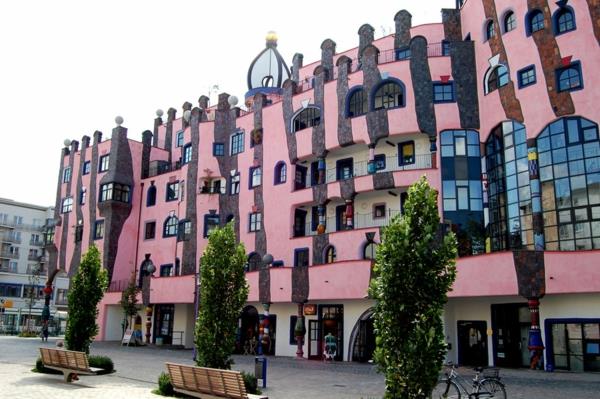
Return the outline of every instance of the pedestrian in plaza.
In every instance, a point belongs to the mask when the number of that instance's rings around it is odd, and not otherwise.
[[[45,321],[42,326],[42,330],[41,337],[43,342],[47,342],[48,340],[49,331],[48,330],[48,323],[49,322]]]

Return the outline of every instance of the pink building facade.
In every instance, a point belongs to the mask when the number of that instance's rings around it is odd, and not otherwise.
[[[62,150],[57,196],[53,244],[49,245],[50,265],[74,274],[83,251],[91,244],[99,246],[112,283],[100,306],[100,341],[121,339],[120,293],[132,277],[141,287],[150,342],[192,347],[199,263],[210,230],[233,220],[236,234],[248,250],[247,279],[251,292],[239,322],[238,352],[323,358],[323,337],[330,332],[337,338],[337,360],[370,361],[374,347],[372,305],[366,293],[381,229],[402,212],[408,186],[424,174],[438,191],[442,230],[455,230],[459,240],[458,275],[444,315],[450,359],[462,364],[600,371],[600,142],[598,135],[600,78],[593,72],[600,64],[600,11],[595,0],[548,1],[468,0],[442,11],[443,22],[413,27],[407,10],[394,15],[396,33],[375,40],[373,27],[364,24],[358,31],[358,47],[339,53],[333,40],[323,40],[321,60],[304,66],[302,54],[294,55],[291,70],[277,51],[277,38],[269,34],[266,47],[250,65],[247,77],[249,91],[241,108],[236,98],[223,92],[213,107],[203,95],[196,106],[186,102],[178,118],[176,109],[158,112],[152,131],[144,131],[141,143],[127,138],[127,129],[117,125],[108,141],[98,132]],[[304,344],[297,348],[294,328],[305,324]]]

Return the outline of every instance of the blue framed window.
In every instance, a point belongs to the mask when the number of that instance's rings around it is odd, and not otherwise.
[[[398,79],[388,79],[383,81],[373,89],[372,101],[371,106],[373,110],[386,109],[391,109],[405,106],[405,92],[404,85]]]
[[[244,150],[244,132],[242,131],[238,131],[231,136],[231,154],[229,155],[235,155],[243,152]]]
[[[183,148],[183,150],[182,163],[185,164],[189,163],[192,159],[192,144],[190,143],[191,144],[186,144]]]
[[[234,195],[239,194],[240,188],[240,175],[241,174],[237,173],[230,177],[230,192],[229,190],[230,195]]]
[[[495,29],[494,22],[491,20],[489,20],[486,25],[485,29],[486,35],[486,40],[490,40],[491,38],[495,36]]]
[[[321,119],[321,112],[320,108],[313,106],[309,106],[300,112],[295,116],[293,120],[292,131],[295,132],[311,127],[320,125]]]
[[[256,167],[250,168],[249,175],[249,188],[252,189],[252,188],[260,186],[262,183],[262,168],[260,166]]]
[[[404,47],[406,48],[401,48],[396,50],[396,60],[405,60],[410,58],[411,54],[410,48],[408,47]]]
[[[118,183],[107,183],[100,186],[99,202],[112,201],[127,203],[130,201],[131,190],[130,186]]]
[[[94,240],[102,239],[104,236],[104,220],[97,220],[94,224]]]
[[[213,144],[213,156],[224,156],[224,152],[225,146],[224,148],[224,143],[220,143],[216,142],[214,143]]]
[[[109,167],[109,164],[110,154],[108,154],[101,156],[99,159],[99,167],[98,171],[101,172],[107,171]]]
[[[558,35],[572,31],[576,29],[576,24],[574,11],[571,7],[567,6],[559,8],[554,14],[553,17],[553,28],[555,35]]]
[[[163,227],[163,236],[164,238],[177,236],[178,226],[178,218],[175,216],[169,216],[165,221]]]
[[[167,183],[166,190],[166,201],[173,201],[178,199],[179,197],[180,185],[180,181],[175,181],[177,182]]]
[[[177,236],[177,241],[189,241],[191,237],[192,229],[192,225],[190,220],[186,219],[178,221]]]
[[[148,188],[147,192],[146,205],[147,207],[154,206],[156,203],[156,192],[157,194],[156,186],[152,185]]]
[[[249,213],[249,232],[256,232],[261,230],[262,222],[262,213],[259,212]]]
[[[347,105],[347,117],[353,117],[363,115],[368,112],[368,98],[366,91],[361,87],[351,89],[351,90],[348,96]]]
[[[485,93],[488,94],[509,83],[509,75],[508,70],[505,66],[500,64],[495,67],[490,71],[486,74],[487,78],[485,88]]]
[[[385,170],[386,168],[386,155],[384,154],[378,154],[374,156],[374,159],[376,170]]]
[[[145,222],[144,240],[148,240],[153,239],[155,238],[156,228],[156,223],[155,221]]]
[[[204,221],[203,238],[207,238],[211,232],[220,226],[220,218],[218,214],[207,214],[205,215],[204,216]]]
[[[80,191],[79,196],[79,203],[80,205],[84,205],[86,203],[87,195],[87,190],[84,186]]]
[[[345,180],[353,178],[353,158],[345,158],[347,159],[338,160],[336,163],[336,176],[337,180]]]
[[[522,69],[517,72],[518,78],[518,85],[520,89],[534,84],[536,83],[536,73],[534,64]]]
[[[581,67],[580,62],[572,62],[569,66],[557,69],[556,72],[557,86],[559,92],[566,91],[572,91],[579,90],[583,88],[583,82],[581,74]]]
[[[72,211],[73,198],[71,197],[67,197],[62,200],[61,213],[68,213]]]
[[[526,32],[528,36],[535,32],[542,30],[545,27],[544,18],[542,11],[535,9],[528,13],[526,17]]]
[[[410,141],[408,142],[398,143],[398,165],[401,166],[415,163],[415,148],[414,141]]]
[[[24,285],[18,284],[4,283],[0,283],[0,296],[7,297],[21,297],[21,290],[23,286]]]
[[[454,86],[453,82],[442,83],[444,82],[434,82],[433,85],[433,99],[434,103],[438,103],[455,102]]]
[[[184,132],[185,131],[181,130],[176,133],[176,147],[182,147],[183,145],[184,136]]]
[[[71,181],[71,176],[72,174],[71,167],[66,167],[63,171],[63,183],[67,183]]]
[[[85,161],[83,165],[82,172],[83,175],[86,175],[90,173],[91,169],[91,162],[89,161]]]
[[[281,161],[276,164],[274,174],[274,184],[276,185],[285,183],[287,179],[287,166],[285,162]]]
[[[450,42],[445,40],[443,40],[442,43],[442,56],[449,56],[450,54]]]
[[[294,267],[302,267],[309,266],[309,249],[307,248],[298,248],[294,250]]]
[[[503,25],[504,31],[506,33],[516,29],[517,24],[516,19],[516,15],[511,11],[510,11],[505,14]]]

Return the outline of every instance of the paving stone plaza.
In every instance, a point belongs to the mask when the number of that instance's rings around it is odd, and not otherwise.
[[[31,372],[38,354],[38,348],[42,346],[55,347],[56,339],[50,338],[48,343],[42,343],[40,339],[0,336],[0,398],[15,398],[160,398],[151,392],[156,386],[158,375],[165,369],[164,362],[169,361],[193,365],[191,350],[174,350],[152,347],[121,347],[115,342],[94,343],[90,353],[109,356],[114,361],[116,372],[110,375],[81,377],[80,381],[70,384],[64,383],[61,376],[35,373]],[[325,363],[317,361],[301,361],[280,357],[268,357],[268,387],[262,392],[271,399],[361,399],[380,398],[383,393],[383,377],[377,374],[372,365],[352,363]],[[526,370],[502,369],[501,376],[506,385],[509,398],[536,399],[569,399],[598,398],[600,394],[600,374],[594,373],[543,372]],[[254,367],[254,358],[250,356],[236,356],[234,369],[252,371]],[[472,371],[468,369],[460,369],[461,374],[468,377]]]

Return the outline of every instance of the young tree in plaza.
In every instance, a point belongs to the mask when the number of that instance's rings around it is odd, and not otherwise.
[[[103,296],[108,284],[107,277],[107,272],[102,268],[99,250],[93,244],[84,255],[79,266],[78,272],[72,280],[68,295],[68,317],[65,335],[65,343],[67,349],[89,353],[89,347],[92,341],[98,332],[98,326],[96,323],[98,312],[97,306]]]
[[[423,177],[411,186],[403,215],[393,219],[390,225],[383,230],[381,243],[376,254],[375,275],[370,288],[370,295],[376,302],[374,315],[376,336],[375,360],[381,372],[385,373],[386,385],[385,398],[402,399],[427,398],[436,383],[446,351],[446,344],[443,331],[442,316],[443,308],[456,275],[455,260],[457,253],[456,239],[453,233],[441,236],[437,204],[437,192],[428,185],[427,178]]]
[[[124,317],[122,324],[124,334],[126,329],[128,325],[133,325],[131,319],[138,314],[139,306],[137,297],[141,289],[136,285],[135,276],[133,276],[130,280],[126,289],[122,293],[122,297],[119,303],[123,309]]]
[[[246,261],[246,253],[243,244],[237,242],[231,221],[225,227],[213,230],[209,235],[208,243],[200,262],[200,300],[195,332],[196,356],[196,361],[199,366],[223,369],[230,369],[232,362],[231,355],[234,350],[238,320],[248,295],[248,288],[244,273],[244,265]]]

